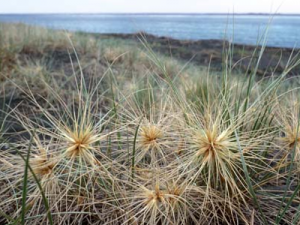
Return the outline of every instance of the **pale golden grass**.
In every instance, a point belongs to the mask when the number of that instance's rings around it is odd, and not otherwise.
[[[119,165],[115,163],[106,155],[108,146],[107,137],[112,133],[107,130],[106,126],[109,121],[107,117],[107,113],[102,113],[99,109],[98,100],[94,101],[92,96],[96,89],[92,91],[92,95],[85,92],[82,82],[77,93],[79,98],[77,101],[66,103],[61,98],[51,87],[47,86],[51,92],[56,105],[44,99],[50,108],[46,109],[37,101],[32,92],[26,90],[25,94],[31,101],[35,108],[30,118],[25,115],[17,108],[13,109],[14,117],[25,129],[28,134],[34,133],[34,137],[32,143],[33,147],[29,161],[29,165],[32,169],[33,173],[37,176],[50,205],[50,210],[54,215],[54,221],[59,224],[76,219],[80,220],[91,214],[92,207],[91,204],[98,198],[112,195],[118,188]],[[17,155],[13,147],[7,150],[12,157],[8,160],[3,161],[8,165],[17,165],[16,169],[14,166],[3,169],[6,176],[1,177],[1,181],[8,184],[2,190],[3,196],[15,196],[4,200],[2,198],[1,208],[5,213],[12,208],[16,208],[12,217],[17,218],[21,215],[20,202],[22,198],[22,182],[25,164],[24,160]],[[30,209],[27,213],[28,219],[38,223],[46,221],[45,210],[39,188],[31,175],[29,177],[28,190],[26,204]],[[22,138],[20,141],[14,144],[15,148],[20,149],[19,153],[26,157],[26,153],[30,144]],[[37,114],[45,118],[43,123],[34,119],[38,118]],[[13,182],[7,183],[8,179],[13,179]],[[77,212],[69,214],[67,212]]]
[[[182,143],[184,134],[181,131],[180,125],[181,123],[180,111],[172,103],[172,99],[167,92],[158,89],[154,94],[154,90],[146,88],[144,94],[138,92],[127,97],[123,104],[119,104],[119,121],[122,122],[118,125],[122,131],[122,138],[121,142],[127,142],[128,146],[124,145],[125,148],[115,152],[118,156],[119,160],[123,162],[128,161],[128,156],[133,157],[131,154],[133,146],[135,146],[134,165],[131,166],[143,167],[148,165],[154,167],[158,165],[167,165],[169,161],[171,161],[180,150]],[[139,101],[140,97],[144,99],[142,102]]]
[[[52,149],[50,150],[46,144],[36,136],[33,140],[31,150],[31,155],[29,161],[29,163],[35,175],[39,178],[41,187],[50,204],[54,212],[59,212],[63,204],[62,201],[58,201],[59,196],[63,193],[64,186],[59,181],[59,177],[56,173],[57,159]],[[1,195],[7,197],[2,199],[0,207],[5,213],[13,208],[15,209],[13,216],[18,217],[21,212],[20,199],[22,199],[22,182],[24,178],[25,161],[19,156],[22,155],[26,158],[28,141],[24,140],[24,144],[17,146],[19,153],[11,153],[8,149],[6,154],[10,157],[3,163],[3,167],[1,171],[7,175],[1,178],[1,182],[6,182],[10,180],[9,184],[1,189]],[[28,210],[28,216],[34,216],[38,213],[42,213],[44,211],[43,202],[39,187],[37,185],[32,173],[29,173],[27,186],[28,188],[28,193],[26,203]],[[14,196],[13,198],[8,196]]]
[[[280,209],[280,201],[284,191],[280,189],[276,192],[268,187],[285,181],[291,153],[295,150],[295,161],[298,165],[300,160],[298,130],[299,105],[297,99],[295,104],[279,104],[276,90],[264,96],[264,81],[256,82],[247,95],[244,79],[232,77],[232,83],[222,82],[219,76],[212,78],[209,70],[198,73],[195,67],[183,72],[180,63],[173,59],[158,58],[160,64],[139,49],[122,46],[105,45],[93,38],[70,34],[65,39],[49,34],[48,30],[33,28],[35,32],[29,32],[24,25],[7,26],[1,25],[7,32],[1,33],[1,49],[12,50],[12,55],[23,50],[27,54],[46,54],[50,51],[66,51],[70,57],[79,56],[77,63],[71,60],[68,68],[72,75],[62,72],[62,79],[49,75],[54,73],[41,61],[17,61],[0,73],[26,98],[29,103],[28,112],[22,108],[22,103],[10,108],[9,114],[25,131],[11,135],[14,141],[0,152],[0,211],[14,220],[18,220],[24,211],[22,207],[24,170],[29,166],[32,170],[28,175],[25,217],[25,224],[48,224],[47,211],[35,175],[49,204],[49,210],[52,215],[54,224],[146,224],[150,225],[219,224],[263,224],[265,219],[271,224],[275,224],[275,218]],[[88,78],[83,71],[98,60],[106,66],[100,68],[101,75],[97,74],[97,66]],[[26,157],[30,148],[28,166],[21,156]],[[283,220],[287,224],[291,224],[291,219],[284,215]],[[18,29],[24,32],[23,36],[15,36]],[[294,206],[287,210],[287,216],[295,210]],[[0,218],[1,222],[9,223],[9,218]],[[298,205],[297,198],[292,202]]]
[[[277,137],[277,142],[278,146],[283,153],[282,158],[282,163],[289,163],[292,159],[292,155],[294,155],[294,162],[299,168],[300,156],[300,139],[299,112],[300,107],[299,100],[294,94],[289,94],[288,97],[291,100],[283,104],[279,102],[277,122],[280,129],[280,133],[278,139]],[[285,111],[286,106],[289,110]]]

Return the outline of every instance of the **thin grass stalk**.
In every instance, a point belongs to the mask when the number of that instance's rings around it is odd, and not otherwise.
[[[139,128],[142,121],[143,117],[142,117],[139,122],[137,128],[136,128],[133,142],[132,157],[131,166],[132,172],[131,176],[132,180],[134,179],[135,171],[135,162],[136,148],[136,144]]]
[[[236,130],[234,131],[237,142],[238,148],[240,153],[243,170],[249,190],[250,193],[253,199],[255,204],[258,208],[263,220],[263,223],[266,225],[268,224],[264,214],[260,205],[258,201],[254,190],[252,184],[247,167],[243,153],[243,149],[242,151],[241,147],[237,131]]]
[[[27,192],[28,174],[29,161],[31,148],[32,143],[33,139],[33,137],[32,135],[29,143],[28,150],[25,161],[24,176],[23,184],[22,201],[21,219],[21,224],[25,224],[26,205]]]
[[[293,175],[292,173],[294,165],[294,163],[296,152],[297,143],[296,142],[293,148],[291,159],[291,162],[289,166],[288,175],[287,179],[286,186],[279,210],[279,211],[276,217],[276,224],[279,224],[283,217],[286,211],[291,204],[297,193],[300,188],[300,184],[297,186],[292,196],[282,211],[281,213],[281,210],[283,206],[283,204],[287,196],[288,190],[289,186],[290,187],[292,175]],[[300,115],[300,111],[299,110],[297,128],[296,132],[296,136],[295,140],[297,141],[297,140],[299,136]]]

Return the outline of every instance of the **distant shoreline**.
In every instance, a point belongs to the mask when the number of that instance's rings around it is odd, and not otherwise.
[[[148,38],[154,42],[157,41],[166,41],[166,40],[170,43],[174,42],[188,44],[210,43],[217,44],[224,44],[224,42],[229,42],[228,40],[224,39],[181,39],[170,37],[172,36],[157,35],[149,33],[143,31],[131,33],[100,33],[86,32],[76,31],[73,33],[79,33],[101,37],[105,37],[110,38],[110,37],[124,39],[138,40],[137,36],[138,37],[142,35]],[[257,45],[251,44],[246,44],[235,42],[230,43],[240,48],[251,48],[262,47],[261,43]],[[283,47],[273,46],[266,45],[265,47],[268,49],[279,50],[286,50],[290,51],[294,50],[295,51],[300,50],[300,48]],[[68,31],[72,33],[74,31]]]
[[[119,38],[124,39],[135,39],[137,35],[142,33],[154,40],[166,39],[188,43],[206,42],[208,43],[212,42],[217,43],[224,43],[222,42],[227,41],[229,40],[211,38],[207,39],[203,38],[204,39],[191,39],[175,38],[170,36],[153,34],[142,30],[137,32],[123,33],[104,33],[94,32],[75,30],[61,29],[51,28],[39,25],[35,25],[22,22],[13,22],[1,21],[0,19],[0,25],[1,23],[10,24],[23,24],[29,26],[37,27],[47,29],[49,30],[64,31],[72,33],[81,33],[89,35],[99,36],[103,36]],[[295,48],[289,47],[279,46],[275,46],[268,44],[265,46],[269,49],[280,50],[278,49],[292,51],[293,49],[296,50],[300,50],[299,46]],[[258,46],[262,46],[261,43],[255,44],[250,44],[233,41],[235,42],[231,43],[237,46],[241,46],[253,48]]]
[[[300,22],[300,15],[290,14],[279,14],[273,15],[260,13],[234,14],[194,13],[178,13],[170,13],[166,14],[156,13],[142,14],[144,13],[130,14],[126,13],[74,14],[67,14],[0,14],[0,21],[17,23],[21,22],[29,25],[45,27],[51,29],[61,29],[73,32],[79,31],[83,32],[108,33],[113,33],[128,34],[136,32],[143,31],[161,36],[171,36],[174,38],[182,40],[198,40],[221,39],[226,37],[234,39],[234,43],[255,45],[268,26],[277,28],[275,29],[270,29],[267,46],[276,47],[287,47],[291,48],[299,46],[300,29],[298,25]],[[290,23],[288,27],[285,24]]]
[[[80,34],[86,36],[91,36],[97,39],[119,39],[131,41],[136,43],[140,43],[141,33],[153,51],[168,57],[175,58],[184,62],[191,62],[195,65],[209,67],[216,71],[222,71],[222,69],[224,58],[224,46],[225,50],[229,45],[228,41],[224,40],[212,39],[192,40],[176,39],[171,37],[154,35],[143,32],[124,34],[126,33],[98,33],[74,31],[69,31],[67,32]],[[256,74],[262,76],[271,76],[275,74],[280,74],[285,71],[285,67],[291,57],[296,55],[300,49],[296,49],[285,47],[275,47],[265,46],[264,53],[261,57],[260,62],[257,69]],[[252,73],[254,69],[248,68],[254,51],[261,49],[263,47],[254,45],[234,43],[234,52],[232,60],[233,64],[237,70],[243,73]],[[300,67],[299,65],[288,72],[288,76],[295,76],[299,75]],[[50,29],[45,27],[30,25],[34,27],[40,27],[46,29]],[[53,29],[58,31],[58,29]]]
[[[212,39],[202,40],[183,40],[162,36],[158,36],[146,33],[116,34],[82,33],[86,35],[91,35],[97,38],[104,39],[114,38],[133,41],[140,42],[139,37],[143,36],[149,45],[154,51],[169,57],[173,57],[186,62],[191,61],[197,65],[204,66],[208,66],[217,70],[221,71],[223,62],[224,52],[223,53],[224,47],[228,48],[229,44],[228,41]],[[258,67],[257,74],[263,76],[269,76],[282,73],[285,69],[285,64],[289,61],[290,55],[295,56],[300,49],[273,47],[266,46]],[[237,44],[233,43],[234,47],[233,64],[237,63],[240,70],[246,72],[251,73],[248,67],[252,55],[256,48],[261,50],[261,46]],[[298,66],[290,71],[288,75],[298,75],[300,67]],[[284,63],[278,63],[283,61]]]

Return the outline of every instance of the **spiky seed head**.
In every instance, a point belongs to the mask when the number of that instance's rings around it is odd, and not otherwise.
[[[300,159],[300,125],[297,129],[297,126],[291,127],[293,126],[288,126],[285,128],[284,137],[281,137],[280,140],[283,144],[287,150],[292,151],[295,149],[295,158],[298,162]]]
[[[234,147],[234,143],[231,142],[229,138],[229,134],[226,130],[220,133],[215,128],[211,130],[205,130],[196,132],[194,136],[194,140],[195,146],[197,150],[195,156],[198,157],[202,157],[202,163],[210,163],[214,162],[217,158],[221,159],[230,158],[235,158],[237,155],[229,150],[230,148]]]
[[[66,151],[66,155],[71,158],[73,159],[78,156],[83,156],[85,155],[87,150],[89,150],[93,149],[93,143],[96,141],[97,137],[93,134],[92,130],[88,127],[87,129],[81,130],[77,130],[73,132],[69,132],[68,136],[67,134],[68,144],[69,146]]]
[[[141,145],[149,147],[154,147],[157,143],[158,140],[163,137],[163,133],[161,129],[158,126],[154,125],[149,125],[147,126],[143,126],[141,129],[140,135],[141,139]]]
[[[34,139],[37,144],[38,148],[37,147],[37,152],[29,162],[31,167],[32,167],[34,173],[39,176],[42,177],[50,175],[55,167],[57,162],[53,159],[52,155],[49,155],[46,149],[42,147],[41,143],[35,138]]]
[[[30,164],[32,167],[33,171],[36,175],[41,176],[41,177],[46,176],[51,174],[56,164],[55,161],[47,159],[47,156],[43,155],[39,155],[41,156],[36,156],[32,159],[30,160]]]
[[[160,203],[165,201],[165,195],[164,191],[161,190],[159,186],[155,186],[155,189],[153,190],[148,190],[146,191],[146,195],[147,197],[145,201],[145,205],[150,206],[156,205]]]

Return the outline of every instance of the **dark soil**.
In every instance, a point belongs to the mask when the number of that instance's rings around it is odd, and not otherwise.
[[[144,37],[151,48],[155,51],[168,56],[182,60],[187,61],[191,60],[195,65],[207,66],[210,64],[213,69],[222,70],[223,60],[226,51],[228,52],[228,47],[229,43],[221,40],[200,40],[196,41],[186,40],[179,40],[167,37],[160,37],[144,33],[135,33],[133,34],[93,34],[97,37],[106,38],[110,38],[112,37],[140,42],[141,37]],[[295,49],[270,47],[266,47],[258,66],[257,75],[268,75],[279,74],[284,71],[290,56],[295,56],[299,53],[299,49]],[[234,69],[244,73],[251,73],[254,69],[258,60],[261,46],[254,46],[235,44],[233,50],[232,65],[235,65]],[[289,75],[300,75],[300,65],[288,72]]]

